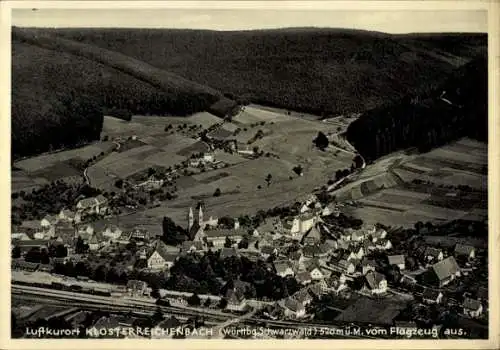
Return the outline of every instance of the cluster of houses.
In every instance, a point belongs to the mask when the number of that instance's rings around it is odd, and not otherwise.
[[[218,227],[219,219],[212,217],[205,219],[203,206],[198,207],[196,219],[193,209],[189,209],[187,230],[189,238],[179,247],[166,246],[156,235],[141,227],[130,230],[123,230],[116,225],[109,224],[99,228],[95,223],[81,223],[82,215],[101,214],[107,212],[107,203],[103,196],[81,200],[76,206],[77,211],[62,210],[57,216],[47,216],[40,221],[31,223],[31,235],[21,230],[12,233],[13,243],[25,252],[35,246],[42,246],[51,240],[66,246],[71,255],[76,237],[80,236],[92,252],[102,250],[115,243],[124,244],[134,241],[140,247],[136,257],[145,260],[145,268],[155,271],[169,270],[181,254],[198,253],[204,254],[208,249],[220,251],[220,257],[244,256],[251,260],[267,260],[275,273],[280,276],[295,278],[303,287],[300,296],[292,296],[280,302],[278,306],[287,317],[304,317],[308,298],[303,294],[342,293],[348,290],[348,281],[363,280],[363,286],[358,292],[367,295],[385,295],[388,291],[387,277],[380,272],[379,265],[372,255],[384,256],[388,265],[397,267],[406,279],[414,283],[418,282],[413,273],[406,274],[406,255],[395,253],[387,231],[372,225],[364,225],[358,229],[334,229],[322,218],[332,215],[338,215],[338,209],[334,206],[323,207],[315,196],[311,195],[305,198],[299,214],[287,219],[269,218],[252,231],[242,228],[236,219],[232,229]],[[439,290],[467,272],[467,268],[459,266],[456,259],[474,260],[476,253],[474,247],[457,243],[453,254],[448,256],[439,248],[423,246],[411,254],[418,257],[422,271],[419,282],[433,287],[426,290],[423,297],[424,303],[440,303],[442,298]],[[227,292],[228,308],[232,310],[245,309],[244,282],[240,282],[237,286]],[[472,317],[480,317],[483,307],[480,300],[468,298],[464,305],[464,313]]]

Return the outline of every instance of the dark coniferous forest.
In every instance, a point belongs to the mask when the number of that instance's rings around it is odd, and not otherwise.
[[[486,57],[479,57],[456,70],[452,76],[441,86],[427,94],[406,97],[391,105],[370,110],[365,113],[348,127],[347,138],[367,160],[373,160],[398,150],[415,147],[424,152],[462,137],[469,137],[487,142],[488,128],[487,98],[488,70]]]

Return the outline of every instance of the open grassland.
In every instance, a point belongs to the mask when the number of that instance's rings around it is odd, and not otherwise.
[[[312,141],[320,130],[325,130],[325,123],[277,113],[263,110],[263,116],[273,113],[280,116],[272,123],[266,122],[264,126],[249,127],[249,139],[260,129],[265,129],[263,137],[247,146],[251,149],[256,146],[265,153],[269,152],[275,156],[269,157],[262,156],[256,159],[248,159],[236,153],[230,154],[219,150],[214,152],[215,160],[225,162],[227,167],[187,176],[181,176],[177,181],[177,198],[162,203],[161,206],[127,216],[127,220],[139,222],[148,218],[154,223],[166,215],[181,223],[185,221],[187,208],[194,205],[201,200],[205,202],[208,211],[207,215],[222,216],[226,215],[235,216],[254,213],[260,209],[267,209],[293,203],[300,196],[310,193],[316,188],[325,184],[337,170],[351,167],[353,154],[333,148],[321,151],[314,146]],[[193,152],[206,152],[206,146],[203,142],[178,134],[161,133],[157,130],[149,134],[137,135],[137,139],[145,145],[107,156],[89,169],[88,174],[94,184],[111,188],[118,177],[123,178],[153,165],[168,167],[181,163]],[[299,164],[303,169],[303,176],[298,176],[292,169]],[[217,188],[222,192],[219,197],[212,196]],[[137,116],[133,123],[142,123],[142,119]],[[271,173],[269,186],[265,179]],[[259,110],[254,108],[253,113],[258,114]]]
[[[388,222],[403,226],[411,226],[417,221],[443,222],[455,219],[465,219],[480,220],[487,217],[487,145],[468,139],[461,139],[453,143],[420,155],[406,155],[400,152],[381,159],[374,164],[369,165],[359,178],[339,190],[333,192],[340,201],[354,204],[347,207],[350,212],[368,222]]]

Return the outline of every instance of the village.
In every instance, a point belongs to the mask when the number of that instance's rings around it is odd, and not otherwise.
[[[186,210],[187,226],[181,227],[165,218],[163,235],[155,235],[140,226],[127,231],[112,223],[110,203],[101,195],[80,200],[75,207],[14,228],[12,232],[12,283],[34,284],[48,282],[52,289],[66,285],[71,291],[119,297],[126,295],[152,299],[172,305],[189,305],[244,314],[256,306],[260,316],[268,319],[343,324],[419,327],[441,327],[454,318],[454,325],[464,323],[482,333],[488,313],[487,279],[479,286],[475,277],[487,270],[487,252],[466,244],[457,244],[452,247],[433,246],[419,239],[416,234],[401,239],[399,231],[382,225],[368,225],[341,213],[342,207],[334,202],[326,203],[313,194],[298,199],[290,215],[270,215],[257,221],[246,218],[214,217],[209,215],[210,209],[199,203]],[[181,233],[184,239],[172,242],[172,237]]]

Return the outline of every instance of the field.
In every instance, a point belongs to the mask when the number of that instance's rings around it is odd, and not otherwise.
[[[12,191],[15,192],[23,190],[28,190],[60,179],[71,180],[82,176],[82,173],[74,164],[78,162],[85,161],[104,152],[111,150],[114,146],[112,142],[99,142],[76,149],[49,154],[42,155],[15,162],[14,167],[20,170],[13,170],[11,174]]]
[[[245,144],[260,129],[264,130],[264,137],[247,146],[251,149],[256,146],[265,153],[272,153],[275,157],[262,157],[255,159],[247,159],[236,153],[231,154],[218,150],[214,152],[215,159],[226,163],[227,167],[187,176],[182,176],[177,180],[178,198],[164,202],[158,207],[123,217],[123,225],[133,225],[141,222],[150,226],[160,225],[162,216],[167,215],[184,226],[188,208],[203,199],[207,208],[207,215],[215,216],[253,214],[258,210],[293,203],[300,196],[309,193],[319,186],[324,185],[336,170],[350,167],[354,154],[333,148],[323,152],[315,148],[312,141],[320,130],[325,130],[325,123],[288,114],[284,111],[276,110],[272,112],[255,106],[249,106],[252,113],[261,121],[266,121],[264,126],[246,126],[237,118],[227,125],[229,130],[247,127],[247,132],[243,131],[237,135],[238,141]],[[174,134],[162,132],[167,118],[135,116],[131,123],[141,126],[136,133],[137,140],[145,144],[119,153],[114,152],[98,162],[87,171],[93,185],[112,191],[117,177],[123,178],[155,165],[167,168],[180,163],[194,152],[206,152],[209,147],[202,142],[176,132]],[[104,128],[108,133],[112,128],[115,136],[120,136],[120,125],[124,127],[124,135],[130,136],[131,129],[128,123],[123,123],[113,118],[106,118]],[[194,124],[203,122],[204,127],[221,119],[211,118],[204,114],[198,114],[193,116]],[[298,165],[302,165],[304,176],[300,177],[292,169]],[[213,198],[213,193],[218,187],[221,191],[221,196]],[[265,180],[269,173],[273,177],[268,187]],[[189,125],[192,117],[187,117],[182,120]],[[154,120],[159,120],[156,127]]]
[[[480,220],[487,217],[487,145],[468,139],[463,139],[421,155],[407,155],[401,152],[385,157],[368,167],[356,180],[339,190],[333,192],[339,200],[346,203],[348,211],[370,223],[389,222],[394,225],[411,226],[418,221],[444,222],[455,219],[473,219]]]

